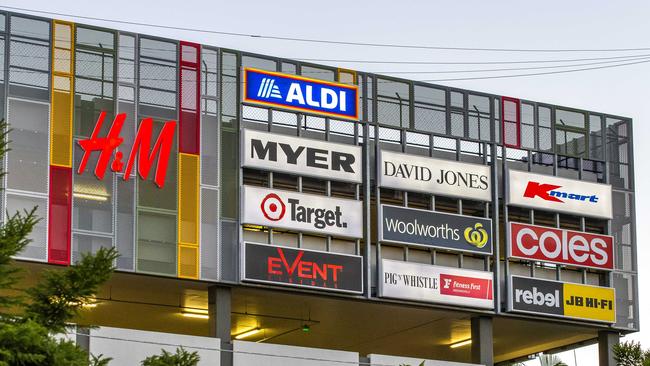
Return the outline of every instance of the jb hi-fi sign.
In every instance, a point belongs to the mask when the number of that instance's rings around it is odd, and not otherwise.
[[[322,289],[333,291],[353,293],[363,293],[363,286],[362,257],[358,256],[338,254],[334,253],[300,249],[264,244],[259,244],[246,242],[241,245],[241,279],[245,281],[307,288]]]
[[[155,161],[154,182],[159,188],[163,188],[167,172],[169,159],[176,129],[176,121],[169,121],[165,122],[152,147],[151,143],[153,136],[154,123],[152,118],[146,118],[141,121],[125,165],[124,161],[125,157],[123,152],[119,148],[125,140],[120,134],[126,119],[126,113],[121,113],[116,116],[106,136],[99,136],[103,126],[106,113],[102,111],[95,126],[90,138],[78,141],[78,143],[84,152],[82,159],[77,171],[78,175],[84,173],[92,153],[99,152],[99,156],[94,172],[97,179],[103,180],[110,163],[110,170],[114,172],[122,172],[124,181],[129,179],[137,157],[137,169],[141,179],[146,180]]]
[[[508,246],[509,257],[535,261],[545,262],[604,270],[614,270],[613,249],[613,237],[611,236],[547,227],[511,222]]]

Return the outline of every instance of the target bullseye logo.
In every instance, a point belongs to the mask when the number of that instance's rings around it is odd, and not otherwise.
[[[286,211],[286,205],[278,195],[274,193],[270,193],[263,199],[260,207],[265,218],[271,221],[277,221],[281,220],[284,216]]]

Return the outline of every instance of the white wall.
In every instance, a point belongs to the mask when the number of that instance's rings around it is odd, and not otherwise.
[[[256,366],[260,365],[267,366],[358,366],[359,357],[358,353],[324,349],[289,346],[238,341],[233,341],[233,366]]]
[[[404,357],[398,356],[394,356],[375,354],[368,355],[370,362],[372,366],[394,366],[403,365],[418,366],[423,361],[425,361],[424,366],[479,366],[481,365],[474,364],[462,363],[445,361],[427,360],[419,358]]]
[[[94,355],[102,354],[106,357],[112,357],[114,361],[110,361],[110,366],[138,366],[142,360],[149,356],[161,353],[161,348],[174,353],[177,347],[182,346],[188,351],[197,351],[201,359],[199,366],[220,366],[220,340],[216,338],[202,337],[165,333],[142,331],[118,328],[103,327],[90,330],[90,352]]]

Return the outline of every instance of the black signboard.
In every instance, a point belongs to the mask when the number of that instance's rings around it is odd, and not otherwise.
[[[432,211],[387,205],[382,205],[380,220],[380,241],[384,241],[438,248],[488,255],[492,255],[492,243],[491,220],[485,218],[441,213]]]
[[[266,244],[247,243],[242,244],[241,258],[242,264],[241,269],[243,281],[247,281],[319,289],[342,292],[363,293],[363,272],[362,257],[356,256],[285,247]]]
[[[562,282],[550,281],[524,277],[511,276],[510,300],[510,309],[515,311],[538,314],[545,314],[559,316],[564,316],[564,291]]]

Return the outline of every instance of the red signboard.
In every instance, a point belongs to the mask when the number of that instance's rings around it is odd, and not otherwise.
[[[613,270],[614,266],[613,259],[613,240],[611,236],[554,228],[510,222],[509,249],[510,257],[537,261],[607,270]]]
[[[444,295],[458,296],[468,298],[485,299],[492,300],[492,280],[472,277],[452,275],[440,273],[440,293]]]
[[[83,174],[92,152],[99,151],[100,155],[94,173],[99,180],[103,179],[110,160],[112,157],[111,170],[115,172],[124,172],[124,180],[129,180],[137,155],[138,159],[137,169],[141,179],[147,179],[153,163],[157,161],[154,177],[154,181],[157,186],[163,188],[176,127],[176,121],[166,121],[163,127],[151,149],[151,144],[153,129],[153,118],[143,118],[139,127],[125,168],[124,169],[123,155],[121,151],[114,152],[122,143],[124,139],[119,135],[126,118],[126,113],[121,113],[116,116],[106,137],[99,137],[98,134],[102,127],[106,113],[102,111],[100,115],[90,138],[78,142],[84,152],[77,174]]]

